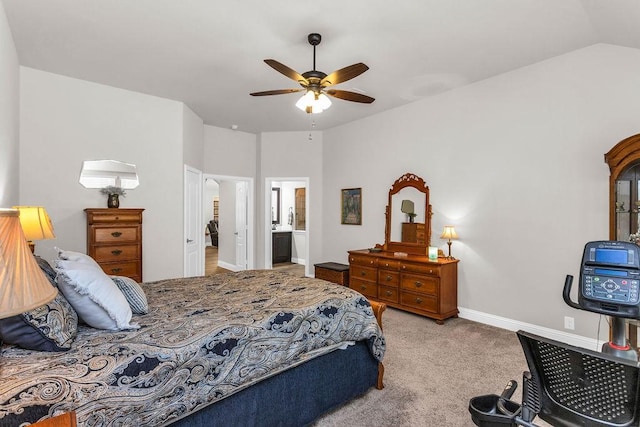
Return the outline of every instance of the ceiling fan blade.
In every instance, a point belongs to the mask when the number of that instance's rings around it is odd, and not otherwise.
[[[308,84],[308,81],[300,74],[296,71],[281,63],[275,60],[271,59],[266,59],[263,61],[277,71],[289,78],[301,84]]]
[[[338,98],[349,101],[363,103],[371,103],[375,101],[375,99],[371,97],[359,93],[341,90],[337,90],[333,89],[334,90],[327,90],[326,94],[336,98]]]
[[[305,89],[281,89],[279,90],[273,90],[265,91],[250,93],[250,95],[255,96],[259,96],[276,95],[293,93],[302,91]]]
[[[356,77],[363,73],[370,68],[363,63],[358,63],[333,72],[322,79],[320,85],[325,87],[338,84],[347,81]]]

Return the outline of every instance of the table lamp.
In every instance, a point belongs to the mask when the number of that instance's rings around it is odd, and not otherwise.
[[[57,289],[53,287],[40,268],[34,256],[30,251],[21,227],[19,217],[19,211],[14,209],[0,209],[0,318],[5,318],[17,315],[41,306],[52,300],[57,294]]]
[[[38,206],[13,206],[13,209],[16,209],[20,212],[19,217],[20,222],[25,237],[28,242],[30,248],[33,254],[34,253],[35,247],[34,240],[38,240],[51,239],[55,238],[51,221],[44,207]]]
[[[458,239],[458,236],[454,228],[454,226],[449,225],[445,225],[444,228],[442,235],[439,237],[442,239],[448,239],[448,257],[446,258],[453,259],[451,255],[451,244],[452,244],[451,240],[454,239]]]

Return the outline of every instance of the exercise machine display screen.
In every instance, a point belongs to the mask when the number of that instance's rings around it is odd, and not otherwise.
[[[594,312],[616,316],[637,318],[640,314],[640,247],[634,243],[617,241],[595,241],[586,244],[581,265],[580,280],[579,304],[582,308]]]

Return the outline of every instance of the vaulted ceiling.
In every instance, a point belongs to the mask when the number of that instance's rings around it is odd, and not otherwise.
[[[208,124],[250,132],[309,130],[313,122],[318,130],[332,127],[597,43],[609,43],[640,49],[640,3],[636,0],[424,0],[326,0],[322,2],[303,0],[252,0],[230,1],[194,0],[1,0],[6,11],[21,65],[138,92],[183,101]],[[334,88],[358,92],[376,98],[374,104],[362,104],[333,99],[332,107],[319,115],[308,115],[293,106],[301,93],[252,98],[249,92],[300,87],[265,64],[262,60],[272,58],[301,73],[313,69],[313,50],[306,38],[310,32],[321,33],[323,40],[317,48],[316,68],[327,73],[361,61],[371,68],[365,73]]]

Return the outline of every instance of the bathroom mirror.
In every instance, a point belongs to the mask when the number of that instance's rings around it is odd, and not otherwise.
[[[388,204],[386,208],[385,243],[385,250],[425,255],[427,253],[431,238],[431,206],[429,202],[429,189],[424,180],[414,174],[407,173],[394,182],[389,192]],[[407,206],[411,206],[413,203],[412,216],[407,211]]]
[[[272,224],[280,224],[280,215],[281,217],[280,208],[280,188],[272,187],[271,204],[271,212]]]
[[[84,161],[81,169],[79,181],[85,188],[103,188],[109,186],[119,187],[125,189],[134,189],[139,185],[139,181],[135,165],[113,160],[95,160],[91,161]]]

